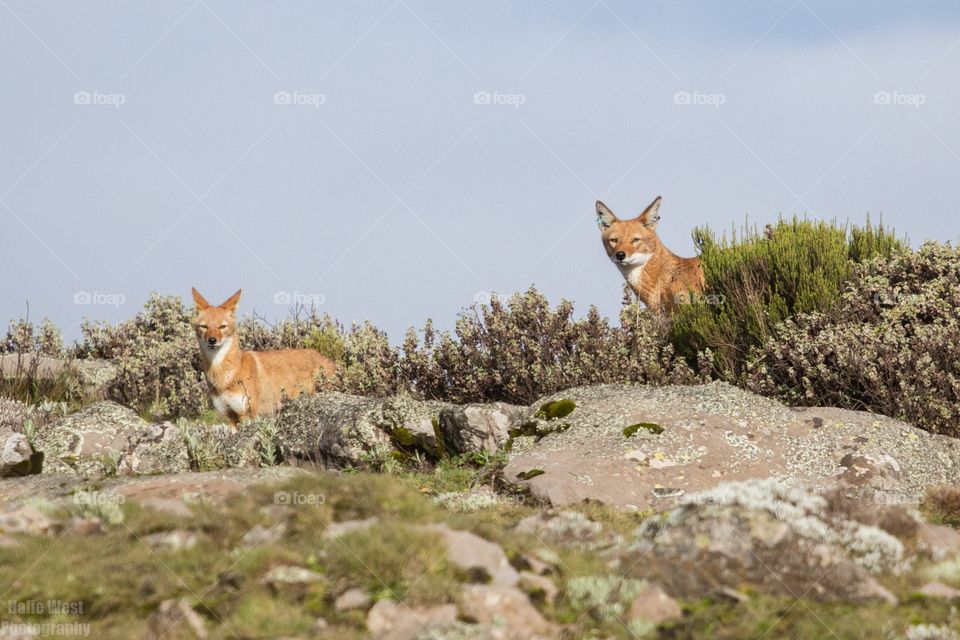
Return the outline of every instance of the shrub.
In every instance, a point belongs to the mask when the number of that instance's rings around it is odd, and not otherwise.
[[[790,221],[781,220],[775,225],[768,225],[763,235],[748,228],[739,236],[734,232],[729,239],[725,233],[719,240],[705,227],[693,232],[704,270],[706,295],[680,306],[674,314],[670,340],[679,353],[691,361],[703,354],[713,376],[733,381],[742,371],[751,348],[768,340],[777,324],[796,314],[828,310],[836,301],[855,264],[879,255],[887,256],[904,251],[905,245],[884,225],[846,226],[794,218]]]
[[[143,310],[132,319],[113,326],[85,321],[81,326],[85,341],[78,348],[78,353],[85,356],[114,359],[117,365],[117,372],[106,391],[108,398],[129,406],[156,419],[166,419],[181,415],[192,416],[200,413],[205,405],[205,390],[200,371],[199,354],[195,338],[189,322],[190,317],[179,296],[164,296],[154,293],[146,302]]]
[[[888,257],[877,257],[857,267],[837,304],[828,311],[802,314],[781,324],[753,355],[744,382],[748,388],[795,404],[835,406],[872,411],[902,419],[929,431],[960,436],[960,307],[960,251],[943,244],[927,243],[914,253],[901,253]]]
[[[614,327],[592,307],[582,320],[573,319],[573,304],[564,300],[554,309],[542,294],[532,288],[523,294],[516,294],[505,303],[498,298],[460,314],[453,333],[437,332],[429,320],[420,333],[410,329],[400,349],[392,348],[383,333],[368,325],[357,327],[344,336],[345,360],[337,381],[337,387],[346,392],[381,395],[404,391],[421,398],[463,402],[502,401],[528,405],[540,397],[574,386],[612,382],[646,382],[655,383],[692,381],[694,377],[687,365],[675,358],[671,347],[664,345],[662,328],[655,316],[633,304],[623,309],[620,327]]]
[[[38,328],[28,320],[22,319],[10,323],[5,338],[0,344],[0,353],[33,353],[46,356],[57,357],[64,355],[64,344],[60,330],[46,317]]]
[[[929,520],[955,527],[960,526],[960,488],[953,486],[933,486],[927,488],[921,507]]]
[[[329,357],[328,351],[336,353],[338,347],[328,340],[335,334],[339,337],[341,331],[335,320],[328,315],[321,316],[314,309],[304,316],[303,309],[299,308],[292,312],[289,318],[285,318],[271,325],[256,317],[246,317],[238,322],[238,332],[240,343],[244,349],[257,351],[292,348],[316,348]]]

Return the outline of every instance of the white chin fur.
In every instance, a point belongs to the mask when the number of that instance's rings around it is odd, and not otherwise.
[[[614,260],[615,264],[622,268],[629,269],[637,267],[641,267],[645,265],[653,255],[652,253],[635,253],[622,262]]]
[[[211,357],[211,364],[215,366],[219,366],[226,354],[233,339],[232,336],[221,342],[219,346],[214,349],[210,348],[208,345],[204,344],[204,348],[208,357]]]

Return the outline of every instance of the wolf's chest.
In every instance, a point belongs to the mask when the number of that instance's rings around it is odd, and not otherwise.
[[[222,414],[229,412],[233,412],[237,415],[244,415],[249,408],[249,399],[246,393],[240,392],[219,392],[211,395],[211,399],[215,409]]]

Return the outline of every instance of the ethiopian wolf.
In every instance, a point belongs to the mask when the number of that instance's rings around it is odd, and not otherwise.
[[[335,365],[331,360],[312,349],[289,349],[259,352],[241,350],[236,329],[236,309],[241,293],[240,289],[220,306],[211,306],[194,287],[192,294],[197,307],[193,324],[199,344],[202,362],[210,398],[217,411],[234,425],[244,419],[273,413],[279,405],[283,395],[294,396],[304,393],[313,393],[316,389],[316,379],[321,371],[331,377],[335,371]]]
[[[638,217],[621,221],[601,200],[596,203],[597,220],[602,234],[603,245],[607,253],[641,301],[654,311],[670,311],[678,305],[702,293],[704,284],[703,273],[699,258],[682,258],[669,251],[658,237],[655,230],[660,218],[661,197],[659,195]]]

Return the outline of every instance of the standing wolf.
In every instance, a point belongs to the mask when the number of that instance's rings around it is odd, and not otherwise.
[[[236,330],[236,309],[241,293],[240,289],[220,306],[211,306],[194,287],[192,294],[197,307],[193,324],[198,340],[209,395],[216,410],[234,425],[244,419],[273,413],[279,405],[283,395],[294,396],[304,392],[313,393],[316,389],[316,378],[321,371],[331,377],[335,371],[335,364],[314,349],[289,349],[259,352],[241,350]]]
[[[597,220],[601,231],[604,247],[607,253],[641,301],[654,311],[669,311],[692,297],[702,293],[704,285],[703,273],[699,258],[682,258],[669,251],[658,237],[655,230],[660,218],[659,212],[661,200],[659,195],[637,218],[621,221],[601,200],[596,203]]]

